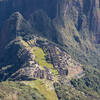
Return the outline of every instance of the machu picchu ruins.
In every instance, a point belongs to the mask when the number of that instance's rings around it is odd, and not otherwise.
[[[82,74],[83,72],[83,68],[82,70],[81,64],[72,59],[70,55],[68,55],[65,51],[46,40],[44,40],[44,41],[37,37],[34,37],[34,39],[28,41],[24,41],[24,40],[19,38],[19,39],[16,40],[19,41],[21,45],[25,46],[24,47],[23,49],[19,49],[18,53],[19,55],[18,54],[19,59],[26,61],[22,63],[22,67],[18,70],[12,75],[8,78],[10,79],[17,80],[23,80],[21,79],[25,80],[27,79],[31,80],[35,80],[39,78],[40,79],[45,79],[53,81],[55,80],[55,70],[56,72],[56,78],[60,75],[63,80],[63,78],[68,79],[73,78],[77,76]],[[38,49],[42,51],[40,52],[44,55],[43,57],[38,57],[41,55],[36,55],[35,51],[36,52],[39,52],[41,51],[38,51]],[[39,59],[41,58],[41,60],[44,59],[43,61],[43,65],[40,65],[42,64],[38,62],[37,58]],[[48,64],[51,64],[49,68],[48,65]],[[52,65],[52,69],[51,67]]]

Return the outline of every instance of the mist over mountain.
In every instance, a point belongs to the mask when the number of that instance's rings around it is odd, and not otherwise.
[[[100,98],[100,71],[99,73],[100,67],[100,31],[100,0],[0,0],[0,82],[0,99],[3,100],[99,100]]]

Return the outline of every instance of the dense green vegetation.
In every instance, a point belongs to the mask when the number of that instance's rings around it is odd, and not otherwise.
[[[92,99],[88,97],[84,94],[85,93],[77,90],[69,84],[64,84],[56,83],[54,84],[55,90],[56,92],[59,100],[90,100]],[[94,100],[95,100],[95,99],[94,98]]]
[[[100,100],[100,71],[96,68],[91,67],[93,66],[83,66],[84,72],[85,72],[85,76],[81,77],[83,78],[76,79],[72,79],[71,81],[71,85],[68,85],[68,83],[62,84],[58,83],[54,84],[57,95],[60,100]]]
[[[54,100],[58,100],[57,96],[56,95],[55,90],[53,86],[53,82],[51,81],[47,81],[49,80],[42,79],[42,80],[28,81],[24,81],[23,83],[31,87],[32,88],[36,88],[39,92],[45,96],[47,100],[52,100],[50,99]]]
[[[46,100],[46,98],[35,88],[31,88],[31,87],[24,84],[25,83],[15,82],[9,82],[8,81],[0,83],[0,99],[3,100]]]
[[[71,82],[72,85],[77,89],[84,92],[86,94],[94,98],[98,98],[98,100],[100,99],[100,71],[98,69],[88,66],[86,66],[88,67],[84,66],[85,76],[83,78],[79,79],[73,79]]]

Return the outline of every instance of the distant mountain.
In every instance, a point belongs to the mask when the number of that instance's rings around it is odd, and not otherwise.
[[[75,26],[75,27],[78,31],[80,33],[84,34],[82,37],[83,38],[85,38],[85,33],[85,32],[89,34],[91,39],[97,43],[99,43],[100,40],[99,39],[100,35],[99,34],[100,29],[99,31],[100,24],[99,26],[99,16],[100,9],[99,11],[100,6],[99,4],[99,0],[73,0],[75,1],[69,0],[51,0],[42,0],[44,1],[38,0],[28,0],[30,1],[24,0],[2,0],[0,3],[0,15],[1,13],[0,20],[1,20],[0,22],[2,23],[2,20],[4,20],[10,16],[13,12],[18,11],[23,14],[25,18],[29,18],[30,15],[37,10],[39,10],[41,9],[46,12],[48,16],[52,19],[56,18],[57,17],[69,18],[69,20],[71,20]]]

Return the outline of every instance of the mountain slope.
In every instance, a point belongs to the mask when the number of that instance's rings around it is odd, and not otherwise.
[[[1,83],[0,84],[0,99],[3,100],[28,100],[26,99],[31,100],[46,100],[46,98],[41,94],[39,92],[36,88],[33,89],[29,86],[24,85],[23,83],[13,82],[3,82]]]
[[[0,88],[0,100],[6,100],[4,99],[10,100],[13,98],[16,100],[27,100],[25,99],[34,100],[64,100],[99,100],[100,98],[100,71],[99,73],[100,67],[100,56],[99,51],[100,53],[99,34],[99,26],[100,28],[99,21],[99,10],[100,12],[99,0],[42,0],[44,1],[38,0],[17,0],[19,1],[13,0],[2,0],[0,3],[0,29],[0,72]],[[14,93],[14,95],[10,94]],[[10,91],[10,93],[7,92]]]
[[[5,23],[5,24],[2,29],[0,36],[1,41],[0,42],[0,48],[2,48],[6,45],[8,45],[6,44],[15,38],[17,37],[15,36],[23,35],[23,37],[26,33],[31,32],[31,26],[30,25],[23,17],[19,12],[14,12],[16,13],[13,13],[10,17]]]
[[[100,8],[99,4],[99,0],[73,0],[75,1],[69,0],[71,1],[67,0],[51,0],[53,1],[47,0],[48,1],[43,0],[42,2],[39,0],[40,1],[34,0],[35,1],[31,0],[30,1],[24,0],[18,0],[20,1],[12,0],[4,0],[0,1],[0,12],[1,14],[0,19],[1,24],[3,19],[4,20],[8,18],[13,12],[17,11],[21,12],[24,16],[25,18],[29,18],[30,15],[34,12],[40,9],[41,9],[52,19],[56,18],[57,17],[64,18],[68,18],[72,21],[76,28],[79,32],[79,33],[83,33],[81,35],[82,38],[86,39],[86,36],[89,35],[90,39],[91,40],[97,42],[95,43],[99,43],[99,26],[100,28],[99,21],[99,12],[100,12],[99,8]],[[66,21],[61,20],[64,22]],[[0,25],[2,26],[2,24]],[[28,7],[29,6],[31,7]]]

